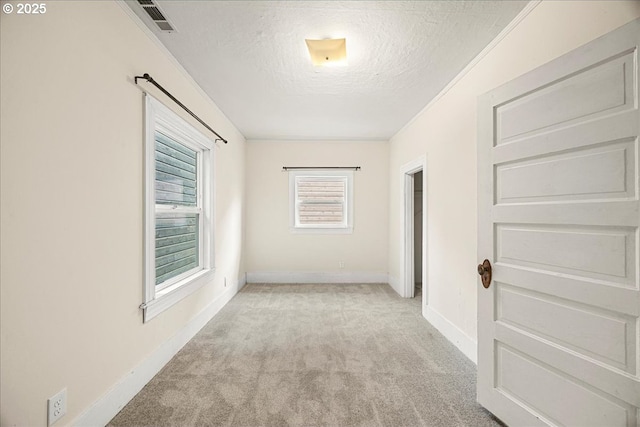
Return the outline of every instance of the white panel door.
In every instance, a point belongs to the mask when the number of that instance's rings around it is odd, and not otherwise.
[[[478,290],[478,401],[508,425],[609,426],[640,426],[640,270],[639,135],[638,47],[640,39],[640,20],[635,21],[482,96],[479,105],[479,212],[478,261],[488,258],[493,265],[493,279],[489,288]]]

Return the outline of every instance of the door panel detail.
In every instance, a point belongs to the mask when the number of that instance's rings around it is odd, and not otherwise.
[[[630,406],[581,383],[555,370],[503,345],[499,345],[497,349],[498,356],[496,361],[497,381],[497,387],[506,395],[529,407],[553,424],[564,425],[573,425],[585,427],[591,426],[596,427],[620,425],[635,425],[635,414]]]
[[[575,352],[631,374],[635,373],[636,350],[637,346],[636,323],[635,318],[538,293],[522,291],[501,283],[495,283],[498,288],[497,305],[497,321],[551,341]],[[558,328],[558,324],[562,324],[562,328]]]
[[[635,141],[622,143],[617,142],[596,148],[580,149],[568,153],[496,166],[497,203],[534,203],[550,201],[597,200],[604,198],[623,198],[632,199],[636,197],[637,191],[634,177],[637,166],[635,148]]]
[[[479,99],[478,138],[478,256],[493,258],[493,287],[478,292],[478,401],[509,425],[542,425],[638,427],[640,410],[640,161],[638,141],[640,132],[638,50],[640,43],[640,18],[490,92]]]
[[[634,108],[634,82],[633,77],[635,49],[604,61],[604,63],[581,70],[569,77],[559,79],[551,84],[544,85],[525,95],[497,108],[497,136],[498,144],[503,143],[509,138],[531,132],[541,130],[553,125],[563,124],[572,120],[610,113],[616,108]]]
[[[636,269],[638,263],[636,247],[636,230],[620,228],[609,229],[604,227],[580,228],[561,226],[554,227],[533,225],[500,224],[496,226],[496,258],[500,263],[527,266],[551,272],[557,272],[575,275],[587,278],[601,279],[636,287]]]

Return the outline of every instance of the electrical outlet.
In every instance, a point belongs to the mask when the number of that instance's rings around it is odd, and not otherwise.
[[[47,403],[48,411],[48,426],[52,425],[62,417],[66,414],[67,408],[67,389],[65,388],[59,392],[55,395],[48,399]]]
[[[227,279],[228,278],[224,277],[224,287],[228,286],[227,285]]]
[[[339,268],[341,269],[345,267],[345,265],[344,261],[339,261]]]

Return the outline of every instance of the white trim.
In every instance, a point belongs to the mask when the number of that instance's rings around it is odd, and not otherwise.
[[[247,283],[285,283],[289,284],[294,283],[388,283],[388,277],[387,273],[358,272],[298,272],[276,271],[274,272],[247,272]]]
[[[155,97],[144,91],[145,96],[150,100],[153,108],[155,122],[154,125],[165,134],[180,141],[180,143],[195,151],[201,151],[203,148],[211,150],[215,144],[214,141],[206,136],[174,111]]]
[[[423,108],[399,130],[389,139],[392,140],[397,136],[402,133],[408,128],[421,116],[435,104],[469,72],[508,35],[512,31],[525,19],[527,15],[533,11],[543,0],[531,0],[511,22],[470,62],[434,97],[430,100],[428,104]]]
[[[467,335],[455,325],[431,307],[427,306],[425,311],[423,311],[425,319],[441,333],[446,338],[454,345],[468,358],[475,364],[477,364],[477,342]]]
[[[402,165],[400,169],[403,174],[412,174],[418,172],[426,167],[426,155],[422,155]],[[424,186],[423,189],[424,192]]]
[[[394,276],[390,275],[388,277],[388,283],[394,290],[399,296],[402,296],[402,288],[400,280]]]
[[[427,257],[426,231],[427,227],[426,180],[427,175],[426,162],[426,156],[421,156],[401,166],[400,170],[402,187],[403,201],[402,234],[403,238],[403,249],[401,253],[402,276],[400,289],[403,291],[399,294],[406,298],[410,298],[414,297],[415,280],[414,274],[414,194],[413,175],[418,172],[423,171],[423,188],[424,194],[422,200],[423,221],[422,236],[422,291],[422,309],[423,313],[428,300],[427,265],[425,261]]]
[[[403,251],[403,291],[402,295],[406,298],[413,298],[415,295],[415,223],[414,213],[415,209],[414,204],[414,174],[421,170],[417,170],[403,174],[404,178],[404,197],[403,228],[404,232],[403,241],[404,246]]]
[[[100,426],[105,425],[144,387],[171,359],[176,353],[200,331],[236,294],[246,284],[245,275],[242,275],[239,281],[214,300],[178,332],[162,344],[149,356],[132,369],[109,390],[73,421],[69,424],[75,426]]]
[[[151,95],[145,93],[145,224],[144,245],[145,249],[144,268],[145,273],[142,308],[143,312],[143,322],[147,322],[185,297],[198,289],[211,278],[215,268],[214,252],[215,248],[214,211],[214,142]],[[197,206],[193,207],[172,206],[172,208],[156,205],[155,192],[155,136],[157,130],[197,152],[198,172],[197,181],[198,185]],[[155,265],[155,226],[157,214],[180,213],[198,213],[200,235],[199,242],[199,258],[197,267],[168,280],[160,286],[156,286]]]
[[[212,279],[214,275],[213,270],[201,270],[197,275],[190,276],[182,281],[160,291],[156,293],[156,297],[143,305],[143,322],[146,323],[187,296],[199,289]]]
[[[290,226],[289,230],[291,234],[353,234],[353,227],[336,228],[322,227],[315,228],[303,227],[296,227]]]
[[[315,139],[307,137],[308,138],[302,138],[294,139],[296,138],[275,139],[269,138],[261,139],[263,138],[247,139],[246,142],[249,143],[267,144],[290,143],[316,143],[320,141],[332,144],[354,143],[373,144],[380,144],[389,143],[388,139],[349,139],[335,139],[317,138]]]
[[[148,141],[154,140],[155,124],[155,110],[158,103],[151,102],[151,97],[145,93],[144,99],[145,111],[144,110],[145,124],[145,139],[143,142],[145,156],[144,159],[144,179],[143,183],[144,199],[144,256],[143,260],[144,264],[143,290],[143,297],[142,301],[143,305],[153,301],[155,297],[155,287],[148,284],[152,281],[155,281],[155,264],[150,261],[150,256],[155,252],[155,245],[153,240],[155,235],[155,190],[154,183],[155,165],[149,160],[155,157],[155,149]],[[145,322],[144,317],[145,310],[143,308],[143,322]]]
[[[289,228],[291,233],[298,234],[349,234],[353,233],[354,223],[354,171],[339,171],[319,170],[311,170],[289,171]],[[297,182],[299,177],[323,177],[335,179],[338,178],[344,180],[346,188],[343,209],[344,220],[342,224],[297,225],[299,212],[298,209]]]
[[[295,135],[283,135],[279,137],[276,135],[267,135],[254,138],[250,137],[246,141],[265,143],[296,142],[304,143],[305,142],[315,143],[319,142],[334,143],[385,143],[389,141],[389,138],[383,137],[355,137],[351,138],[347,137],[319,137]]]
[[[202,256],[200,255],[198,266],[195,267],[165,281],[161,284],[155,285],[155,297],[158,298],[162,297],[166,293],[168,293],[182,286],[186,285],[197,277],[196,275],[203,272],[207,273],[210,270],[204,270],[202,267]],[[202,249],[202,244],[200,240],[199,245],[199,252],[201,255]],[[203,215],[199,215],[200,219]],[[148,302],[153,303],[153,300]]]

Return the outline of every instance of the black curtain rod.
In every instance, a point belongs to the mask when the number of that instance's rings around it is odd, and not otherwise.
[[[229,142],[221,136],[201,119],[182,103],[153,79],[147,72],[141,76],[135,76],[134,80],[137,85],[138,83],[138,79],[142,79],[146,80],[155,86],[182,108],[200,123],[218,137],[215,141],[221,141],[226,144]]]
[[[361,169],[361,167],[359,166],[337,167],[332,166],[328,166],[322,167],[323,166],[315,167],[310,167],[292,166],[294,167],[288,166],[284,166],[282,169],[286,171],[291,170],[333,170],[347,169],[351,169],[356,171]]]

